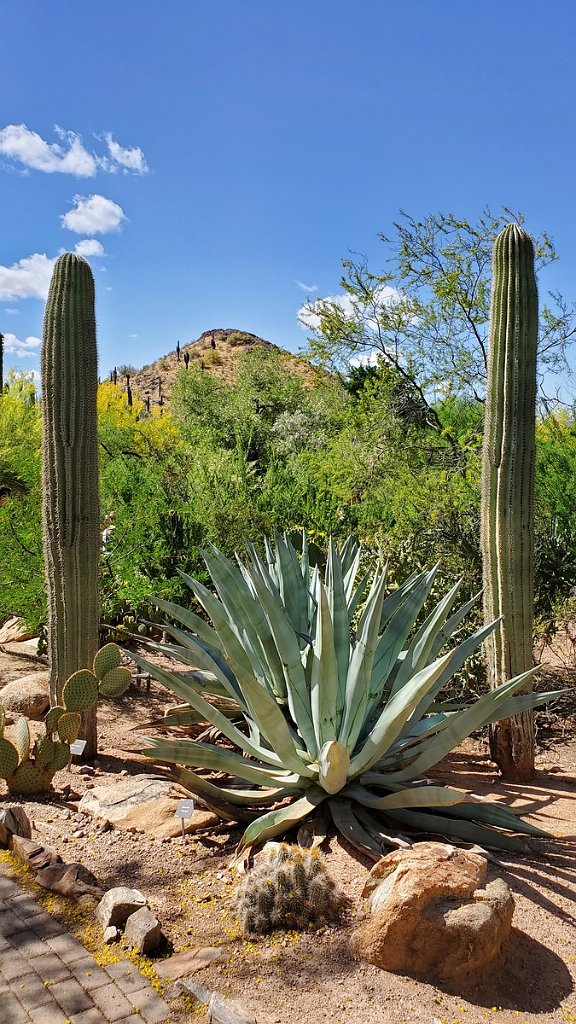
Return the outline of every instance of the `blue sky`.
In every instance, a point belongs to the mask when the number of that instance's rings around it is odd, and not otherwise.
[[[96,278],[101,374],[123,361],[140,366],[213,327],[237,327],[294,350],[306,342],[296,315],[310,285],[314,296],[338,293],[341,259],[351,249],[365,253],[376,270],[381,268],[378,231],[388,231],[400,207],[417,217],[443,210],[474,219],[485,205],[522,210],[529,231],[549,230],[562,258],[542,283],[576,299],[576,134],[574,130],[576,9],[570,0],[482,0],[237,0],[89,0],[85,1],[0,0],[0,31],[3,41],[0,104],[0,330],[7,336],[7,364],[38,368],[43,305],[52,262],[60,250],[77,247],[89,256]]]

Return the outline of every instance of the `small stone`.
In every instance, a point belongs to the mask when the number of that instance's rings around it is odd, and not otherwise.
[[[162,978],[175,980],[192,974],[204,968],[213,962],[221,960],[226,956],[222,947],[197,947],[176,954],[164,960],[156,965],[156,971]]]
[[[208,1005],[208,1015],[209,1019],[212,1024],[257,1024],[255,1016],[238,1002],[234,1000],[229,999],[217,992],[213,992]]]
[[[96,912],[96,916],[103,930],[112,925],[123,926],[129,917],[137,911],[147,906],[147,900],[140,891],[124,887],[116,887],[107,891],[98,905]]]
[[[30,821],[24,809],[20,805],[14,804],[5,805],[0,808],[0,846],[8,847],[11,836],[16,835],[31,840],[31,826]]]
[[[162,932],[160,923],[150,910],[145,907],[127,917],[124,935],[126,943],[139,952],[145,954],[157,948],[162,939]]]
[[[119,939],[120,935],[119,929],[114,926],[110,926],[104,930],[103,936],[103,940],[105,944],[111,944]]]

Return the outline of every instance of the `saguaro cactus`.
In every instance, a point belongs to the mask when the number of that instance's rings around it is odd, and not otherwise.
[[[45,311],[43,342],[41,357],[43,440],[43,531],[48,600],[48,649],[51,703],[60,704],[64,683],[72,673],[92,663],[98,647],[99,614],[98,569],[100,544],[96,397],[97,393],[97,358],[93,276],[89,264],[78,256],[68,253],[56,260]],[[96,713],[94,708],[85,713],[81,735],[87,740],[86,757],[96,752]]]
[[[508,224],[496,239],[494,247],[489,349],[488,388],[486,403],[483,454],[481,532],[484,575],[484,611],[487,622],[503,616],[501,627],[492,634],[486,645],[490,685],[494,686],[531,668],[533,663],[535,428],[536,366],[538,320],[538,305],[533,243],[529,235],[516,224]],[[532,776],[534,768],[534,733],[532,711],[527,711],[513,718],[503,720],[491,728],[491,753],[505,778],[522,782]]]

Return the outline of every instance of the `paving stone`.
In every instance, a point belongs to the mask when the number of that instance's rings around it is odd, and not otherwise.
[[[23,977],[30,972],[28,962],[19,950],[11,949],[3,953],[0,962],[0,973],[6,981],[11,981],[19,977]]]
[[[45,939],[66,933],[66,929],[50,915],[42,911],[40,911],[30,918],[28,925],[40,938]]]
[[[29,1011],[29,1020],[34,1024],[66,1024],[70,1019],[56,1003],[54,1000],[51,1003]]]
[[[105,1018],[113,1024],[118,1021],[132,1014],[133,1010],[132,1004],[128,1001],[126,997],[112,981],[109,984],[96,989],[91,993],[91,997],[95,1003],[100,1009]]]
[[[2,1009],[3,1019],[10,1024],[29,1024],[30,1018],[17,999],[13,994],[9,993],[3,998]]]
[[[75,979],[71,978],[51,986],[50,991],[58,1003],[67,1014],[69,1016],[79,1013],[92,1007],[92,999]]]
[[[56,954],[52,953],[44,946],[43,954],[30,959],[29,964],[44,982],[54,983],[70,977],[70,970]]]
[[[31,1009],[40,1007],[52,1001],[52,997],[49,989],[38,975],[34,973],[30,973],[18,979],[13,983],[13,989],[25,1007]]]
[[[26,920],[26,918],[36,914],[39,908],[37,903],[26,893],[21,893],[12,897],[9,902],[9,906],[11,910],[15,911],[18,916]]]
[[[132,992],[129,997],[135,1010],[139,1011],[143,1020],[148,1024],[162,1024],[170,1015],[170,1008],[162,998],[148,985],[138,991]]]
[[[107,972],[123,992],[128,993],[142,989],[146,984],[146,980],[133,964],[128,961],[117,962],[106,967]]]
[[[110,977],[103,969],[98,966],[92,957],[88,957],[84,960],[78,961],[71,965],[70,969],[72,973],[87,992],[93,989],[110,983]]]
[[[45,944],[32,930],[26,929],[27,930],[15,933],[9,936],[10,942],[14,948],[19,949],[25,956],[29,957],[40,956],[45,952]]]
[[[106,1024],[100,1010],[94,1007],[75,1015],[70,1018],[71,1024]],[[124,1024],[123,1020],[120,1024]]]
[[[65,963],[70,964],[78,960],[86,957],[86,949],[68,933],[46,938],[47,944],[53,952],[60,956]]]
[[[2,915],[2,933],[5,938],[9,938],[18,932],[24,931],[28,930],[26,924],[14,913],[9,908],[9,904],[7,904],[3,910]]]
[[[21,892],[17,884],[10,879],[0,874],[0,899],[4,899],[11,898],[20,894]]]

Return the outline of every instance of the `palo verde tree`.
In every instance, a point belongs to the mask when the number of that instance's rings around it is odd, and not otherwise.
[[[365,256],[353,255],[343,261],[342,294],[308,302],[299,313],[302,324],[312,329],[308,352],[314,362],[345,373],[351,357],[357,361],[378,360],[395,369],[420,403],[427,405],[429,425],[441,432],[442,427],[434,407],[435,399],[449,393],[484,401],[488,360],[488,333],[490,314],[490,281],[493,241],[508,222],[524,223],[522,216],[505,209],[498,217],[486,209],[474,224],[451,213],[432,214],[419,221],[402,212],[391,235],[379,235],[385,247],[385,270],[378,274],[370,270]],[[538,362],[541,378],[556,373],[569,374],[567,352],[576,335],[576,308],[555,291],[541,307],[538,346]],[[544,233],[535,240],[535,266],[537,271],[558,259],[552,240]]]

